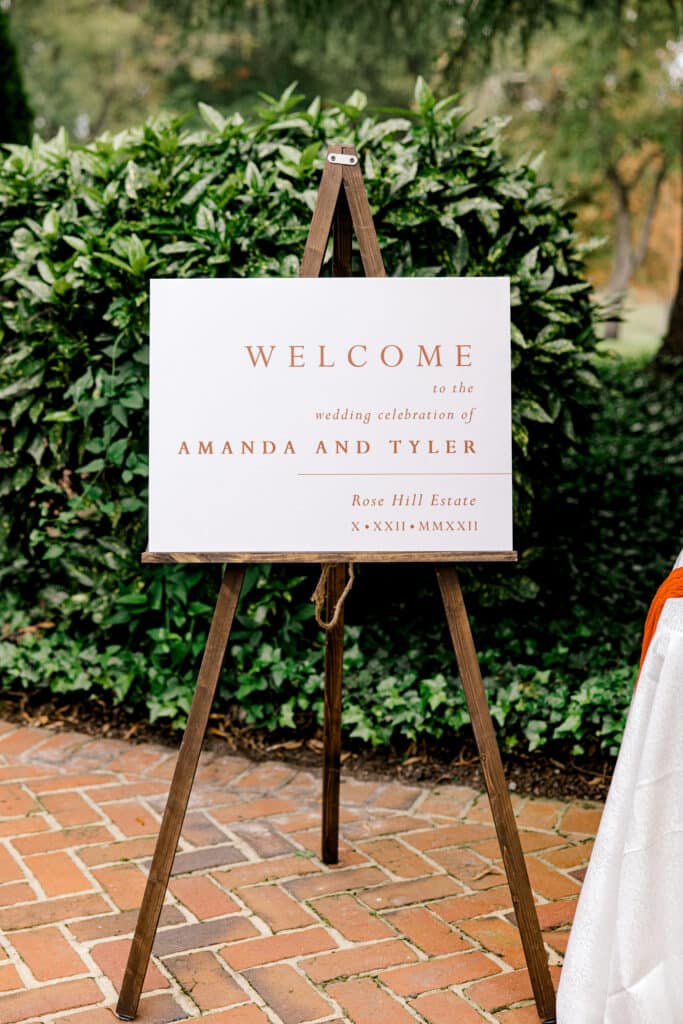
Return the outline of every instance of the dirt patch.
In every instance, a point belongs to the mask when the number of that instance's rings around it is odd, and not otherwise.
[[[97,698],[71,700],[61,696],[47,699],[44,694],[6,692],[0,695],[0,718],[26,725],[40,726],[57,731],[71,729],[90,735],[124,739],[132,743],[157,742],[178,749],[181,735],[162,724],[151,726],[132,717],[121,707],[112,708]],[[353,743],[347,745],[342,755],[343,772],[360,780],[383,779],[426,785],[448,784],[467,785],[483,790],[485,785],[475,743],[470,737],[454,749],[436,748],[378,751]],[[510,790],[520,795],[560,799],[605,800],[615,761],[599,755],[579,759],[558,748],[553,753],[503,754],[503,763]],[[279,760],[301,767],[319,768],[322,763],[323,742],[320,733],[295,739],[238,725],[223,715],[212,715],[205,743],[207,749],[220,753],[242,754],[256,761]]]

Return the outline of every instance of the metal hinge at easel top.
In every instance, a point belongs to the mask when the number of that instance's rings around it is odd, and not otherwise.
[[[327,160],[332,163],[348,165],[356,165],[358,162],[358,157],[352,154],[334,153],[328,153]]]

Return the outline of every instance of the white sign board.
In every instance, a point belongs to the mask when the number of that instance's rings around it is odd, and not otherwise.
[[[151,284],[150,482],[149,548],[151,552],[503,552],[512,550],[511,428],[509,282],[502,278],[317,278],[313,279],[154,280]]]

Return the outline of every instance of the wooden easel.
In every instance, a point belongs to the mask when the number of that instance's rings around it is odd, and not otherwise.
[[[327,566],[326,601],[328,621],[340,604],[348,574],[348,562],[435,562],[436,574],[472,724],[539,1017],[544,1024],[555,1024],[555,995],[527,871],[457,572],[452,562],[515,561],[515,552],[428,552],[411,554],[372,552],[323,552],[299,554],[234,552],[160,554],[147,552],[142,556],[145,563],[184,562],[227,562],[200,667],[197,685],[164,812],[116,1010],[119,1019],[134,1021],[164,900],[247,564],[269,562],[319,562]],[[351,276],[352,230],[356,234],[365,276],[386,276],[355,147],[343,145],[330,145],[302,261],[301,277],[319,277],[331,231],[333,239],[332,275]],[[343,607],[333,628],[326,633],[322,846],[322,860],[329,865],[338,861],[343,635]]]

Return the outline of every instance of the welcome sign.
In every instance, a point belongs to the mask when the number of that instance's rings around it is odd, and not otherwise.
[[[154,280],[151,284],[149,551],[153,552],[214,553],[506,552],[512,549],[512,509],[509,284],[504,278],[299,278],[295,279]]]

